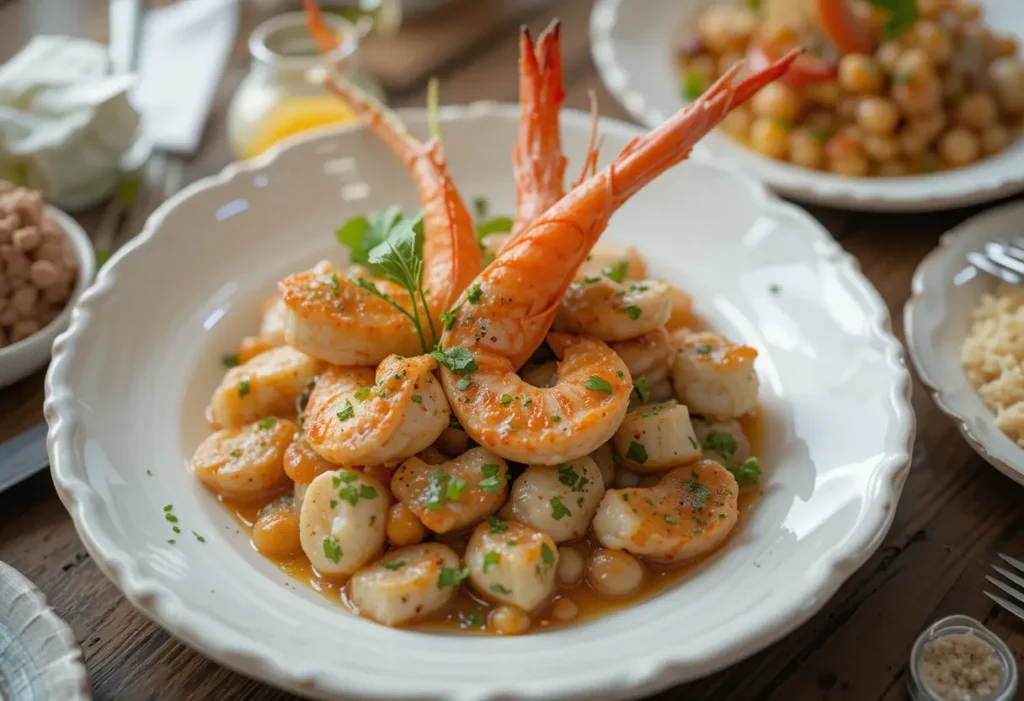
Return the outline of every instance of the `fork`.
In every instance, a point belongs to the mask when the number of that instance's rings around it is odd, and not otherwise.
[[[1003,577],[1019,587],[1017,589],[994,577],[986,575],[986,579],[992,584],[1015,600],[1024,603],[1024,577],[1014,573],[997,565],[993,565],[993,569]],[[1024,608],[1002,597],[986,591],[985,595],[1009,612],[1024,620]],[[1001,553],[997,556],[1010,565],[1019,572],[1024,573],[1024,563],[1012,557]]]
[[[982,252],[970,252],[966,254],[967,261],[977,268],[1009,284],[1024,287],[1024,238],[1017,237],[1005,242],[992,242],[986,243]]]

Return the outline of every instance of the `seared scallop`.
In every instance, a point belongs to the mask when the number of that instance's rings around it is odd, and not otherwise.
[[[471,583],[476,590],[490,599],[516,606],[528,612],[538,608],[549,600],[555,590],[558,561],[558,547],[549,535],[519,523],[502,521],[492,517],[489,521],[479,525],[474,532],[466,550],[465,561]]]
[[[438,543],[427,543],[394,549],[374,564],[360,570],[351,577],[348,587],[351,600],[361,614],[388,626],[396,626],[433,614],[445,606],[454,596],[462,579],[458,555],[451,548]]]
[[[368,475],[354,470],[341,469],[323,473],[313,480],[305,494],[300,513],[301,542],[303,550],[312,564],[319,572],[329,575],[349,575],[373,560],[384,548],[389,501],[385,487]]]

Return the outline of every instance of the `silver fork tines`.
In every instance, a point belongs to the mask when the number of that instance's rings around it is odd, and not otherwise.
[[[1015,600],[1024,603],[1024,578],[1004,568],[993,565],[993,569],[1004,578],[1022,589],[1019,590],[1004,582],[991,576],[986,576],[986,580]],[[1009,612],[1024,620],[1024,608],[1004,598],[989,592],[984,592],[990,599]],[[999,557],[1018,571],[1024,574],[1024,563],[1007,555],[999,553]]]
[[[1005,282],[1018,286],[1024,286],[1024,239],[1017,238],[1007,242],[992,242],[986,243],[982,252],[969,252],[966,256],[969,263],[983,271]]]

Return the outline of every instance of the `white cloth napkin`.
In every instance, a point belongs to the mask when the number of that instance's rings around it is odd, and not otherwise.
[[[215,94],[238,31],[240,10],[238,0],[181,0],[174,4],[149,11],[143,21],[138,68],[140,79],[131,96],[133,102],[143,115],[143,130],[157,149],[190,154],[198,148]]]
[[[0,178],[12,180],[42,191],[47,199],[69,209],[84,207],[107,194],[117,181],[120,156],[130,147],[137,130],[139,116],[128,102],[127,93],[133,80],[131,76],[107,76],[107,47],[94,42],[59,36],[39,36],[0,69]]]

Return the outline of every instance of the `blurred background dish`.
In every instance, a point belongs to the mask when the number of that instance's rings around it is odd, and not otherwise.
[[[752,102],[764,119],[749,113],[732,120],[730,130],[755,147],[751,149],[722,132],[711,135],[697,148],[735,163],[787,196],[815,203],[863,210],[912,211],[944,209],[992,199],[1024,188],[1024,142],[1011,138],[1019,125],[1018,93],[1024,94],[1024,71],[1015,51],[1024,34],[1024,6],[1014,0],[955,1],[946,4],[957,25],[949,29],[928,18],[907,26],[899,41],[883,41],[874,56],[848,51],[841,61],[831,44],[811,48],[795,76],[805,82],[821,82],[812,87],[772,86]],[[750,13],[732,3],[716,3],[714,12],[704,14],[710,4],[705,0],[649,0],[641,13],[621,0],[598,0],[591,16],[591,50],[605,84],[631,114],[650,127],[660,123],[687,98],[703,90],[725,64],[762,45],[749,41],[755,30],[772,32],[772,23],[759,23]],[[817,100],[837,102],[833,110],[802,109],[809,89]],[[962,83],[949,111],[939,107],[941,90],[956,88]],[[908,109],[920,118],[906,134],[897,133]],[[964,167],[905,177],[913,169],[929,171],[948,163]],[[894,79],[890,91],[881,65],[891,58]],[[932,54],[941,54],[950,65],[940,69]],[[805,3],[773,3],[764,6],[802,7]],[[785,42],[798,40],[798,33],[780,29],[779,34],[792,34]],[[950,67],[958,63],[970,64],[971,72]],[[869,53],[875,52],[873,38],[866,43]],[[975,18],[953,11],[961,6]],[[682,75],[676,61],[684,54]],[[822,2],[817,5],[839,6],[844,3]],[[825,173],[804,165],[831,169]],[[985,27],[998,27],[998,37]],[[978,81],[963,76],[978,73]],[[977,161],[985,150],[992,155]],[[859,177],[871,173],[884,177]]]

